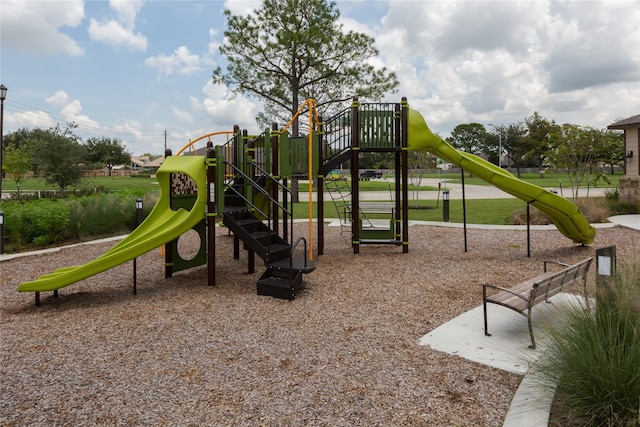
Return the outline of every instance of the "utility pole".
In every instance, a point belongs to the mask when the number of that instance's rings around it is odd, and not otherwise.
[[[166,153],[167,147],[167,131],[165,128],[164,135],[164,150]]]

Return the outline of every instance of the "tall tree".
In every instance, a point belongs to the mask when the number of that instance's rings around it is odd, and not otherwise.
[[[474,154],[480,154],[485,151],[488,136],[485,128],[482,124],[476,123],[469,123],[467,124],[460,124],[456,126],[447,139],[453,146],[466,152]]]
[[[526,137],[527,133],[526,126],[520,122],[509,124],[504,130],[504,134],[502,134],[502,145],[510,164],[509,166],[515,168],[518,177],[521,177],[521,168],[525,166],[532,149],[530,142]]]
[[[536,162],[539,171],[544,171],[544,163],[549,147],[549,141],[550,135],[558,131],[558,125],[552,120],[550,121],[542,116],[536,111],[531,117],[525,118],[525,123],[527,131],[525,144],[530,148],[530,158]]]
[[[35,171],[44,177],[47,183],[57,185],[62,195],[69,186],[79,182],[81,178],[81,166],[86,158],[86,149],[80,142],[80,138],[71,130],[76,126],[73,124],[68,124],[66,128],[62,129],[59,125],[46,131],[40,137],[43,139],[37,141],[35,146],[36,150],[34,156],[34,167]]]
[[[624,161],[625,157],[624,148],[624,135],[622,131],[605,129],[601,131],[602,143],[598,144],[595,155],[599,162],[608,167],[611,174],[615,174],[615,167],[621,165],[626,168],[626,165]]]
[[[130,163],[131,157],[131,153],[127,152],[125,147],[119,139],[115,138],[111,139],[103,136],[98,138],[89,138],[86,142],[86,146],[88,154],[88,161],[106,166],[109,172],[109,176],[111,176],[113,167],[117,165],[126,164]]]
[[[385,68],[376,68],[370,60],[378,55],[374,39],[368,35],[351,31],[345,32],[339,21],[340,14],[335,3],[324,0],[265,0],[260,8],[246,16],[233,15],[229,10],[225,10],[228,26],[220,52],[228,61],[226,73],[219,67],[213,71],[213,81],[225,84],[236,92],[261,98],[265,103],[265,114],[258,118],[262,126],[274,121],[287,123],[306,99],[313,98],[320,114],[332,107],[341,108],[356,95],[366,101],[379,99],[386,93],[395,90],[399,84],[396,75]],[[297,120],[292,125],[292,134],[297,136],[299,130]]]
[[[604,140],[601,136],[601,132],[596,129],[572,124],[563,124],[556,133],[551,135],[551,140],[553,149],[549,151],[549,159],[556,168],[566,168],[574,199],[578,195],[580,186],[584,185],[588,179],[588,174],[594,167],[598,160],[596,154]]]
[[[21,185],[28,177],[31,169],[33,158],[33,147],[29,144],[23,143],[18,146],[14,144],[12,144],[5,148],[3,163],[2,165],[3,171],[7,173],[17,186],[17,194],[18,200],[21,196]]]

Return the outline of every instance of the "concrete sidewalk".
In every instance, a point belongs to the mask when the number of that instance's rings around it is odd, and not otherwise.
[[[465,184],[464,189],[464,195],[466,199],[491,199],[514,198],[515,197],[491,185],[473,185]],[[462,200],[463,196],[463,189],[461,183],[450,183],[443,179],[424,178],[418,183],[422,186],[429,186],[437,188],[440,181],[443,190],[448,189],[451,200]],[[390,179],[380,179],[374,181],[387,182],[389,186],[389,191],[359,191],[360,199],[364,201],[389,201],[394,199],[394,182]],[[437,200],[442,199],[442,191],[425,190],[417,192],[413,191],[409,191],[409,200]],[[579,197],[601,197],[612,188],[596,187],[598,188],[580,188]],[[550,190],[556,191],[559,196],[572,198],[571,189],[547,188]],[[299,197],[300,201],[309,201],[309,194],[305,191],[299,191]],[[326,191],[324,195],[325,200],[330,201],[332,196]],[[313,200],[318,199],[314,191]]]
[[[484,336],[483,306],[479,306],[453,319],[430,332],[419,340],[419,345],[428,346],[436,350],[512,373],[525,376],[522,381],[512,400],[509,410],[503,424],[504,427],[547,427],[549,420],[549,414],[556,389],[550,382],[541,380],[531,368],[539,358],[543,356],[547,347],[544,337],[544,326],[556,323],[562,318],[562,312],[571,307],[585,307],[582,296],[561,293],[551,298],[551,304],[542,304],[534,309],[532,314],[534,330],[537,345],[536,349],[529,349],[530,341],[526,318],[512,310],[493,304],[488,304],[487,310],[488,328],[492,336]]]

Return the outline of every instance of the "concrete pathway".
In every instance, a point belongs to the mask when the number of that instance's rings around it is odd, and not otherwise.
[[[547,427],[549,420],[549,415],[555,392],[555,385],[539,376],[532,367],[544,354],[547,347],[544,337],[544,325],[553,324],[562,316],[562,312],[570,307],[583,306],[583,299],[579,296],[561,293],[551,298],[552,304],[543,304],[535,308],[532,315],[537,348],[529,350],[530,340],[526,318],[512,310],[493,304],[488,304],[487,313],[489,330],[492,336],[484,336],[483,306],[479,306],[459,316],[440,326],[421,338],[418,344],[512,373],[524,376],[513,398],[503,424],[504,427]]]
[[[464,189],[464,195],[466,199],[491,199],[514,198],[515,197],[491,185],[473,185],[465,184]],[[431,178],[425,178],[420,181],[420,185],[425,186],[437,187],[439,182],[442,184],[442,189],[449,189],[450,200],[462,200],[463,196],[462,185],[459,183],[450,183],[445,179],[440,180]],[[374,180],[389,183],[389,191],[359,191],[360,199],[364,201],[388,201],[393,199],[393,180],[389,179]],[[434,191],[411,191],[409,194],[409,200],[435,200],[442,199],[442,192]],[[598,188],[580,188],[579,197],[601,197],[611,188],[596,187]],[[571,189],[547,188],[550,190],[556,191],[560,196],[572,198]],[[309,193],[301,191],[299,194],[300,201],[309,201]],[[325,200],[330,201],[332,196],[326,191],[324,195]],[[318,199],[314,191],[313,200]]]

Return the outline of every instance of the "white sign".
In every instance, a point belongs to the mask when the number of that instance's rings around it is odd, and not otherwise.
[[[598,274],[604,276],[611,276],[611,257],[603,256],[598,256]]]

